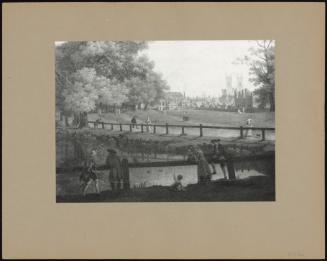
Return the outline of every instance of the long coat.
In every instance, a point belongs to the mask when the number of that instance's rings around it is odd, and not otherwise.
[[[201,178],[207,177],[211,177],[212,174],[208,163],[206,159],[203,154],[200,154],[197,159],[198,164],[197,165],[197,169],[198,177]]]
[[[116,155],[108,155],[106,160],[106,164],[108,168],[109,166],[109,179],[112,181],[114,181],[122,179],[122,169],[121,162],[118,156]]]

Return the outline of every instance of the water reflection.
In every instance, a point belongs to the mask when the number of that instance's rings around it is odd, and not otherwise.
[[[161,167],[133,168],[130,169],[130,183],[132,188],[139,187],[146,187],[158,185],[165,186],[170,186],[173,182],[173,176],[181,174],[183,178],[182,182],[184,186],[190,184],[194,184],[198,182],[197,175],[197,165],[189,165],[187,166]],[[262,161],[240,162],[234,164],[236,177],[238,179],[243,179],[252,176],[272,175],[274,172],[274,161],[270,160],[260,160]],[[215,164],[217,172],[216,174],[212,176],[212,180],[222,179],[224,176],[220,166],[220,164]]]
[[[131,188],[146,187],[159,185],[162,186],[168,186],[172,185],[174,181],[173,176],[181,174],[183,177],[182,184],[185,186],[189,184],[194,184],[198,182],[197,177],[197,165],[188,165],[186,166],[156,167],[138,168],[130,168],[130,182]],[[238,162],[234,163],[236,179],[243,179],[251,176],[274,175],[275,164],[275,160],[256,160],[258,161]],[[79,172],[74,172],[72,173],[57,173],[56,179],[57,183],[57,195],[80,194],[81,190],[79,184]],[[100,190],[111,190],[110,184],[108,178],[108,171],[98,171],[97,173],[99,180]],[[223,179],[223,173],[218,163],[216,165],[217,174],[212,176],[212,180]],[[89,193],[95,193],[95,190],[92,185],[89,189]]]

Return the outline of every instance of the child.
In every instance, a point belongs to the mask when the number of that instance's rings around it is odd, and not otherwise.
[[[183,186],[181,180],[182,182],[183,177],[182,175],[178,175],[176,179],[175,173],[173,177],[174,178],[174,182],[172,186],[173,189],[177,191],[183,191],[185,190]]]

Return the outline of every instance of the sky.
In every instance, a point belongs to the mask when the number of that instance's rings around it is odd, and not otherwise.
[[[222,88],[226,88],[226,75],[241,75],[243,78],[243,87],[253,91],[254,87],[248,80],[249,76],[249,69],[247,65],[238,65],[232,64],[236,59],[245,55],[250,47],[255,45],[255,41],[243,40],[219,40],[215,41],[152,41],[148,42],[149,47],[140,54],[146,54],[155,64],[154,70],[160,73],[167,82],[171,91],[178,91],[184,93],[188,96],[192,97],[199,96],[207,96],[220,97]],[[64,42],[56,42],[57,46]]]
[[[250,47],[254,45],[256,41],[218,41],[159,41],[149,42],[149,48],[144,51],[155,64],[154,70],[162,74],[162,77],[168,82],[171,91],[176,91],[185,92],[186,96],[209,96],[220,97],[222,89],[226,87],[226,75],[231,74],[235,76],[238,74],[243,76],[243,86],[253,91],[254,87],[248,80],[249,74],[247,65],[232,65],[234,60],[245,55]]]

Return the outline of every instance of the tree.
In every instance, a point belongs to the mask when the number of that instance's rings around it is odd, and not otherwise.
[[[68,87],[63,90],[64,103],[64,111],[68,112],[72,112],[74,116],[74,124],[80,127],[84,127],[86,124],[85,113],[92,111],[95,107],[98,96],[99,90],[98,81],[95,70],[92,68],[84,68],[73,74],[74,82]]]
[[[257,88],[254,92],[258,97],[259,107],[264,108],[267,104],[270,105],[270,111],[275,111],[275,46],[274,41],[270,40],[265,40],[263,41],[256,41],[256,47],[249,48],[249,54],[244,57],[237,60],[237,62],[248,64],[250,68],[250,80]]]
[[[127,101],[128,97],[127,98],[128,90],[124,82],[120,83],[117,79],[110,80],[102,76],[97,79],[97,83],[95,83],[99,86],[98,91],[99,96],[98,98],[97,105],[110,105],[116,107],[116,106],[120,106],[125,102]]]
[[[81,123],[85,118],[85,114],[93,110],[100,105],[119,106],[125,102],[136,103],[144,102],[149,103],[153,102],[161,96],[164,89],[168,88],[166,83],[160,78],[162,77],[153,71],[154,65],[145,55],[141,56],[138,54],[148,46],[145,42],[120,41],[116,42],[90,41],[91,42],[68,42],[56,47],[56,107],[66,115],[74,114],[75,120],[81,127]]]
[[[152,105],[160,99],[164,97],[164,90],[168,89],[167,83],[162,79],[160,75],[154,72],[148,71],[145,78],[141,78],[135,77],[126,81],[126,85],[129,90],[128,96],[129,98],[129,102],[134,106],[138,105],[143,104],[145,105],[144,109],[147,109],[148,105]]]

